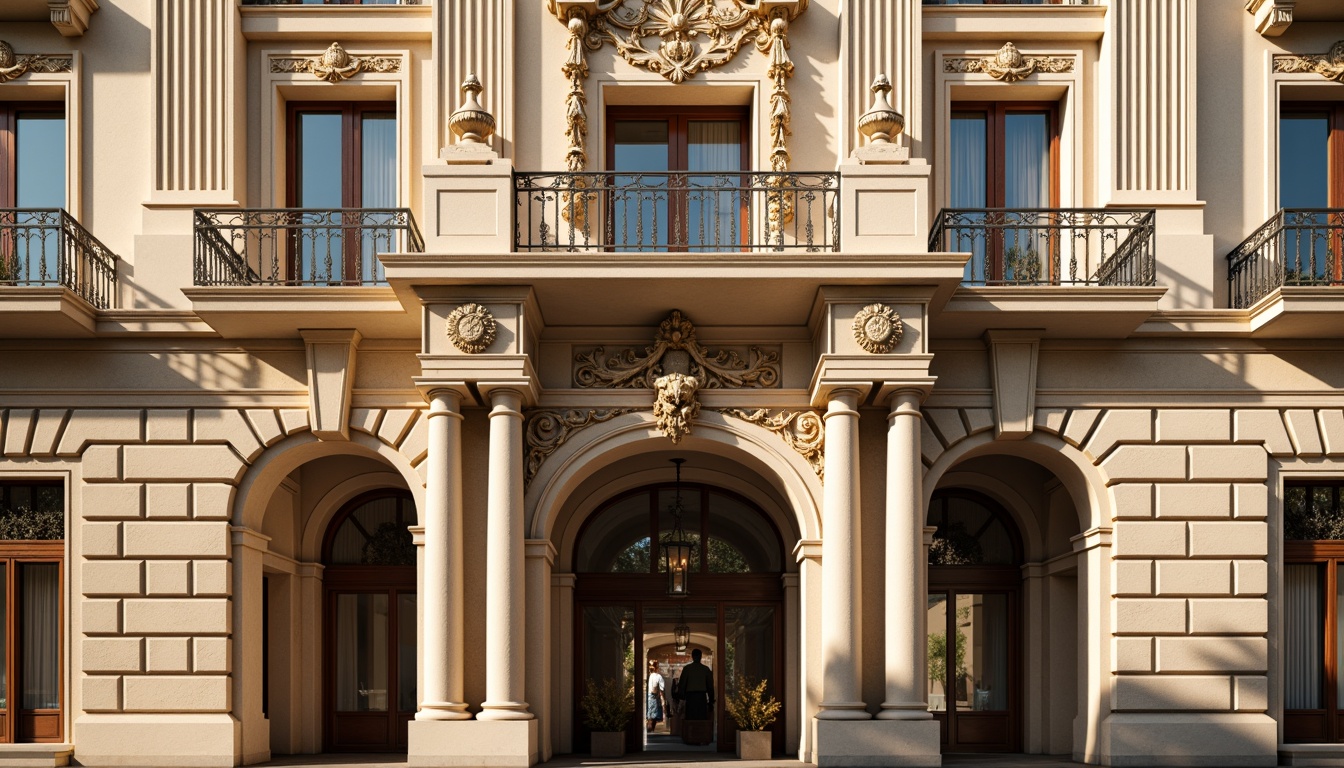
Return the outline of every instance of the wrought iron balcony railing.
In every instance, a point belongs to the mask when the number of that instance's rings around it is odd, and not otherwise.
[[[75,218],[63,209],[0,209],[0,286],[64,286],[97,309],[108,309],[116,302],[117,256],[80,225]]]
[[[840,242],[838,173],[764,172],[533,173],[515,173],[515,244],[518,251],[712,252],[801,250],[808,252],[839,251]]]
[[[358,209],[196,209],[195,214],[195,284],[201,286],[216,285],[302,285],[317,286],[386,284],[385,276],[376,254],[392,252],[423,252],[424,243],[409,209]]]
[[[1340,259],[1344,238],[1344,209],[1284,209],[1279,211],[1228,255],[1229,305],[1234,308],[1248,308],[1281,286],[1344,285]]]
[[[1065,285],[1152,286],[1156,281],[1154,244],[1155,212],[1151,209],[945,209],[939,213],[928,244],[931,251],[972,253],[962,283],[969,285]]]

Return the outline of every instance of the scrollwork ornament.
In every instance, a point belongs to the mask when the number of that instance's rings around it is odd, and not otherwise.
[[[903,321],[894,309],[881,303],[876,303],[864,307],[855,317],[852,327],[855,340],[867,352],[875,354],[885,354],[891,352],[899,343],[903,335]]]
[[[575,355],[574,383],[581,388],[654,388],[658,377],[674,371],[664,371],[664,355],[670,351],[683,351],[689,358],[688,374],[698,377],[700,387],[768,388],[777,386],[780,374],[779,353],[751,346],[746,359],[732,350],[713,351],[697,342],[695,325],[677,309],[661,323],[652,346],[645,347],[642,356],[636,349],[628,348],[608,355],[603,347]]]
[[[1333,45],[1326,54],[1287,54],[1274,56],[1272,68],[1275,73],[1315,73],[1331,81],[1344,83],[1344,39]]]
[[[721,413],[758,425],[776,434],[807,461],[820,480],[824,481],[824,458],[825,440],[824,423],[820,415],[813,411],[781,411],[773,413],[767,409],[748,411],[737,409],[720,409]]]
[[[530,485],[546,459],[561,447],[575,432],[592,425],[608,421],[620,415],[634,412],[639,409],[624,408],[620,409],[584,409],[546,410],[529,412],[524,430],[527,448],[524,481],[525,487]]]
[[[1074,71],[1075,62],[1073,56],[1024,56],[1012,42],[1006,42],[1002,48],[992,56],[982,57],[949,57],[944,59],[943,71],[950,74],[965,73],[983,73],[997,80],[1010,83],[1018,82],[1036,73],[1065,73]]]
[[[470,303],[458,307],[449,314],[446,320],[446,332],[449,339],[457,349],[469,354],[483,353],[496,340],[497,324],[493,315],[486,307],[475,303]]]
[[[391,56],[376,56],[366,57],[352,56],[337,42],[333,42],[323,53],[315,57],[272,57],[270,70],[274,73],[294,73],[303,72],[310,73],[321,80],[332,83],[339,83],[363,72],[400,72],[401,57]]]

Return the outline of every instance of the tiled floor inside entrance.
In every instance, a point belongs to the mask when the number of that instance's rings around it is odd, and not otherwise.
[[[799,762],[792,759],[765,761],[744,761],[732,759],[730,755],[700,752],[647,752],[616,759],[594,759],[587,755],[559,756],[544,764],[542,768],[600,768],[622,766],[637,768],[660,768],[664,766],[683,768],[689,763],[706,768],[798,768]],[[944,755],[944,766],[971,768],[1050,768],[1081,765],[1063,757],[1028,755]],[[405,755],[326,755],[284,757],[262,764],[262,768],[278,768],[290,766],[359,766],[363,768],[404,768],[406,761]]]

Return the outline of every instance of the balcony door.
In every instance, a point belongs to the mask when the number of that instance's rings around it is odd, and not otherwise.
[[[1279,144],[1279,207],[1284,210],[1283,258],[1285,262],[1285,283],[1306,284],[1340,281],[1344,276],[1340,255],[1344,245],[1344,156],[1344,105],[1336,103],[1284,105],[1280,119]]]
[[[377,284],[386,281],[375,253],[393,249],[387,235],[393,217],[384,211],[396,206],[397,166],[397,128],[394,103],[320,102],[289,105],[289,207],[295,209],[287,245],[290,281],[301,284]]]
[[[1056,105],[1021,102],[957,102],[951,106],[948,208],[961,210],[1006,209],[1013,212],[969,213],[958,218],[969,226],[953,237],[974,254],[966,269],[965,282],[975,284],[1048,282],[1058,277],[1053,272],[1054,229],[1047,209],[1058,207],[1058,134]]]
[[[607,227],[610,241],[621,250],[652,251],[682,250],[697,251],[738,250],[747,240],[749,194],[743,172],[748,168],[747,109],[728,107],[680,107],[675,110],[643,107],[610,107],[607,116],[607,169],[613,173]]]
[[[0,284],[55,285],[60,284],[59,232],[61,225],[60,216],[51,210],[65,208],[66,150],[64,105],[55,102],[19,103],[0,103]]]

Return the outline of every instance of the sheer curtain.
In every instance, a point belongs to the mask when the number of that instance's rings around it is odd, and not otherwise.
[[[1049,170],[1049,116],[1044,113],[1009,113],[1005,115],[1004,207],[1011,209],[1045,208],[1050,204]],[[1030,228],[1004,230],[1004,279],[1031,282],[1049,274],[1048,262],[1050,247],[1048,229]]]
[[[977,209],[987,207],[987,117],[985,113],[966,112],[952,114],[950,138],[949,189],[949,207],[955,209]],[[948,246],[955,251],[969,251],[973,254],[965,269],[963,283],[983,283],[987,278],[985,261],[986,243],[978,228],[968,228],[950,231]],[[978,215],[968,215],[961,218],[966,224],[975,224],[984,219]]]
[[[1284,643],[1285,709],[1322,709],[1321,682],[1323,678],[1323,637],[1321,593],[1318,564],[1285,564],[1284,569]]]
[[[59,113],[35,112],[18,114],[14,149],[16,208],[37,209],[65,208],[65,118]],[[59,230],[52,218],[19,217],[18,223],[33,222],[33,229],[20,229],[16,233],[18,280],[39,283],[55,284],[60,278]]]
[[[735,172],[741,170],[741,123],[734,120],[688,122],[687,170],[692,174],[688,180],[687,223],[687,243],[691,246],[704,246],[701,250],[715,250],[738,246],[741,242],[739,216],[743,207],[741,193],[731,189],[741,186],[741,178]],[[693,175],[703,171],[710,175]]]
[[[396,115],[389,113],[364,113],[361,123],[361,187],[361,207],[366,208],[390,208],[396,206],[397,161],[396,156]],[[364,230],[361,245],[361,281],[366,284],[385,282],[385,277],[375,253],[402,250],[405,244],[394,239],[395,230],[376,228]],[[389,214],[367,223],[385,225],[391,223]]]
[[[21,708],[25,710],[58,709],[60,705],[59,686],[60,609],[59,579],[59,565],[55,563],[24,563],[20,565],[21,607],[21,665],[22,685]]]

